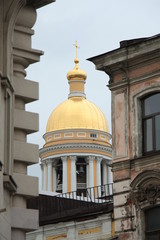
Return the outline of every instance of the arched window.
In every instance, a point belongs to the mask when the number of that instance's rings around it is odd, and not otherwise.
[[[160,93],[155,93],[157,94],[151,95],[143,99],[142,104],[142,117],[143,135],[143,153],[145,154],[152,153],[158,151],[160,151]]]
[[[145,212],[145,222],[146,238],[144,239],[149,240],[159,240],[160,238],[160,222],[159,218],[160,214],[160,207],[154,207],[156,208],[152,208],[146,211]]]
[[[62,161],[60,158],[57,162],[56,167],[56,191],[60,193],[62,192],[63,186],[63,181],[62,183],[63,179],[63,168]]]

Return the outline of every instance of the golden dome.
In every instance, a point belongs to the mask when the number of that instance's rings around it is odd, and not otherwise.
[[[67,79],[70,80],[76,80],[74,79],[82,80],[86,80],[87,76],[86,72],[78,68],[80,67],[78,65],[79,61],[77,57],[74,61],[75,63],[75,64],[74,68],[67,73]]]
[[[89,129],[98,130],[106,132],[109,132],[109,129],[108,124],[104,115],[100,109],[93,103],[89,101],[82,97],[73,97],[63,102],[58,106],[53,111],[50,116],[47,123],[46,132],[50,132],[59,130],[72,129]]]

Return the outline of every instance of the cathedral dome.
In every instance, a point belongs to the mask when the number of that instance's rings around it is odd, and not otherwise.
[[[47,123],[46,132],[50,132],[59,130],[72,129],[91,129],[98,130],[106,132],[109,132],[109,129],[108,124],[104,115],[100,109],[93,103],[89,101],[82,97],[73,97],[63,102],[58,106],[53,111],[50,116]]]

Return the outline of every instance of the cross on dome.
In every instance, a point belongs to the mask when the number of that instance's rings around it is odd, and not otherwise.
[[[76,60],[77,58],[77,49],[79,48],[80,50],[80,48],[77,43],[77,42],[76,40],[76,44],[72,44],[76,47]]]

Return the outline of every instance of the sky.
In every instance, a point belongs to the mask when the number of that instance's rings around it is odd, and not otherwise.
[[[39,100],[33,103],[27,105],[26,110],[39,113],[39,132],[28,136],[28,142],[38,144],[40,149],[43,147],[44,141],[42,137],[45,133],[46,126],[49,116],[56,106],[68,98],[69,88],[68,81],[66,77],[68,71],[74,67],[74,60],[76,55],[76,51],[74,45],[76,41],[80,47],[78,50],[79,68],[87,72],[87,78],[85,86],[85,91],[87,99],[95,103],[104,113],[108,121],[111,134],[111,93],[107,86],[109,78],[104,72],[96,70],[94,64],[85,59],[119,48],[119,42],[125,40],[152,36],[160,33],[160,0],[80,0],[55,0],[57,1],[37,10],[37,20],[34,28],[35,34],[32,38],[32,48],[45,51],[39,62],[30,66],[27,70],[27,79],[39,82]],[[28,168],[28,175],[37,176],[41,179],[39,163]]]

